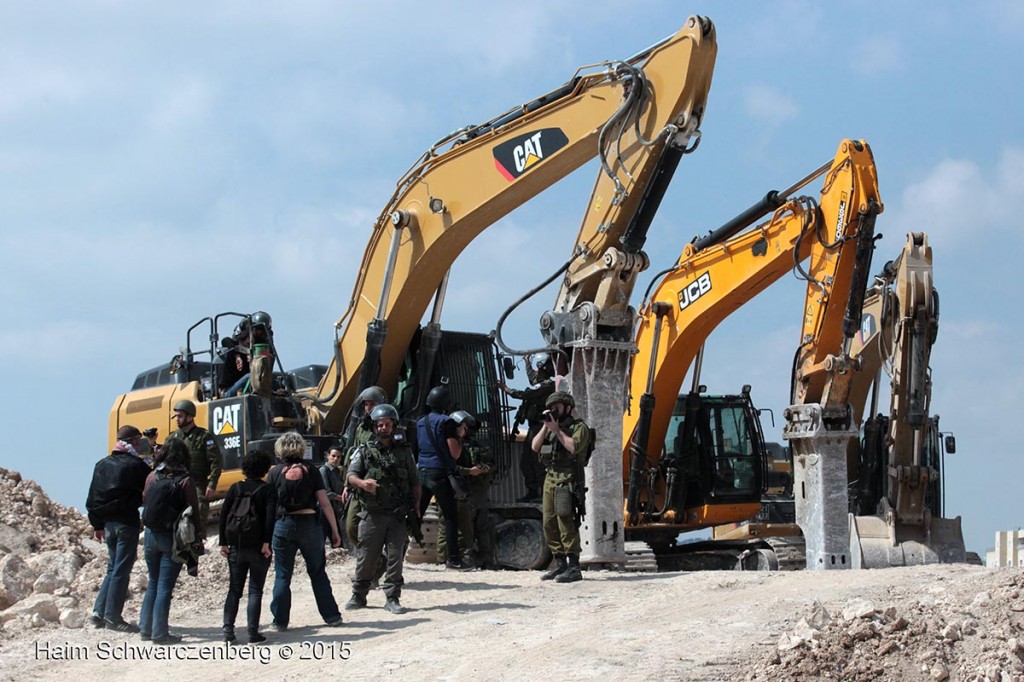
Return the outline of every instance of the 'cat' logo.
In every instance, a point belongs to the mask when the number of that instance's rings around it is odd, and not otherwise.
[[[214,434],[221,435],[233,434],[237,432],[240,425],[238,420],[240,403],[233,404],[235,405],[219,406],[213,409],[212,425]]]
[[[568,139],[564,132],[557,128],[546,128],[540,130],[523,134],[496,146],[493,150],[493,154],[496,168],[507,180],[511,182],[555,152],[568,145]]]

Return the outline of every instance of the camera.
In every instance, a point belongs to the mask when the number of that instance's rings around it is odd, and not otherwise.
[[[544,421],[554,421],[554,416],[551,410],[546,410],[542,413],[542,417]]]

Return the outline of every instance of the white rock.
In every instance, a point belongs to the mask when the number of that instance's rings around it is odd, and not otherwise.
[[[34,594],[18,602],[14,605],[0,613],[0,622],[5,622],[23,615],[32,616],[38,616],[46,621],[57,622],[59,618],[59,609],[52,595],[44,594]]]
[[[77,608],[68,608],[61,611],[59,615],[59,621],[61,625],[67,628],[79,629],[84,627],[87,616],[85,611]]]
[[[843,611],[842,616],[844,620],[852,620],[860,618],[869,618],[876,614],[877,610],[871,603],[864,599],[860,598],[856,598],[849,601]]]
[[[35,581],[32,588],[35,593],[55,594],[58,589],[62,588],[66,588],[68,584],[67,580],[52,573],[43,573]]]
[[[820,601],[815,600],[805,621],[813,629],[820,630],[832,622],[832,618]]]
[[[30,567],[17,554],[9,554],[0,559],[0,609],[6,609],[25,598],[31,593],[31,589],[36,576]]]
[[[31,615],[30,625],[34,628],[39,628],[44,627],[47,623],[47,619],[37,613]]]
[[[778,644],[778,651],[783,652],[795,649],[803,645],[804,641],[802,638],[783,633],[780,637]]]
[[[954,624],[950,624],[942,629],[941,634],[944,639],[948,641],[958,641],[962,639],[960,628]]]
[[[949,678],[949,672],[946,666],[941,663],[936,663],[931,669],[929,673],[930,677],[938,682],[941,682]]]
[[[972,606],[987,606],[991,601],[991,594],[987,591],[983,591],[975,596],[972,602]]]

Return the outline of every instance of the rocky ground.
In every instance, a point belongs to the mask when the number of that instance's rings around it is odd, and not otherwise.
[[[407,566],[404,602],[410,612],[398,617],[383,611],[383,595],[371,592],[369,609],[345,613],[345,627],[328,629],[320,622],[304,575],[294,582],[293,628],[285,633],[268,632],[268,646],[228,648],[219,643],[220,616],[227,574],[225,561],[215,552],[203,559],[199,578],[181,575],[172,606],[172,630],[185,635],[185,645],[174,648],[146,646],[134,636],[93,629],[86,624],[106,562],[106,548],[91,540],[91,530],[80,512],[54,503],[36,483],[0,468],[0,679],[179,679],[184,675],[246,675],[296,680],[327,672],[355,678],[532,680],[550,675],[561,679],[796,680],[1024,680],[1024,571],[953,565],[867,571],[776,573],[659,573],[587,572],[585,581],[565,586],[539,582],[537,572],[451,572],[434,565]],[[339,603],[346,599],[353,562],[341,551],[332,551],[328,571]],[[126,618],[135,621],[147,580],[141,560],[134,571]],[[269,587],[264,600],[264,621],[268,621]]]

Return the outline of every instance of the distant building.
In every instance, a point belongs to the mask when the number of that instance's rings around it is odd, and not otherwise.
[[[1018,567],[1024,567],[1024,533],[1020,530],[1000,531],[995,533],[995,548],[987,551],[985,563],[986,567],[995,568]]]

